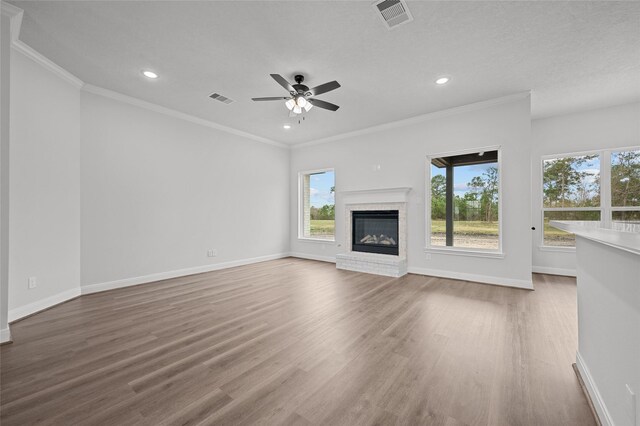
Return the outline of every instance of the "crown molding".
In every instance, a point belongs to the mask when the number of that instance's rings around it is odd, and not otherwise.
[[[1,0],[0,7],[2,15],[10,18],[11,45],[13,49],[29,58],[65,81],[77,88],[95,94],[166,115],[211,128],[277,147],[289,149],[289,145],[275,141],[194,116],[109,90],[85,83],[80,79],[65,69],[61,67],[19,39],[20,31],[24,10],[5,2]]]
[[[34,61],[77,88],[81,88],[84,83],[78,78],[26,44],[19,39],[21,26],[24,14],[23,10],[6,2],[2,1],[0,7],[2,15],[10,18],[10,24],[11,44],[12,48]]]
[[[200,125],[229,133],[263,143],[283,148],[289,148],[289,145],[278,142],[262,137],[236,129],[194,116],[126,95],[113,91],[89,84],[85,84],[82,88],[83,91],[115,100],[162,114]]]
[[[84,86],[84,82],[63,68],[58,65],[23,42],[19,40],[13,40],[12,46],[14,49],[37,63],[76,88],[80,89]]]
[[[0,3],[0,7],[1,15],[6,16],[10,19],[10,27],[11,41],[14,42],[17,40],[19,35],[24,12],[23,10],[17,7],[3,1]]]
[[[386,130],[412,125],[435,119],[464,113],[488,108],[498,105],[515,101],[520,99],[524,99],[531,96],[531,91],[525,91],[497,98],[433,112],[409,118],[370,127],[317,140],[294,145],[290,146],[293,150],[332,142],[344,139],[380,132]]]
[[[12,47],[16,50],[34,61],[77,88],[94,94],[109,98],[169,116],[246,138],[255,141],[287,149],[296,149],[323,144],[344,139],[411,125],[434,119],[486,108],[513,101],[531,96],[531,90],[489,100],[429,113],[413,117],[340,134],[308,142],[291,145],[279,142],[233,128],[136,98],[86,83],[65,69],[58,65],[23,42],[19,40],[20,29],[24,13],[22,9],[0,0],[2,15],[10,17]]]

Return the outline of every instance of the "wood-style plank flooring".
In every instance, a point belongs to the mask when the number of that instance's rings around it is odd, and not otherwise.
[[[175,279],[81,297],[11,325],[14,344],[1,346],[1,425],[240,425],[244,424],[293,425],[589,425],[595,424],[572,367],[577,344],[575,279],[535,274],[535,292],[417,275],[393,278],[337,270],[333,264],[290,258]]]

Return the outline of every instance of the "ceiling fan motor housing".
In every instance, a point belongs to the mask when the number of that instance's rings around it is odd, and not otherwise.
[[[302,75],[296,75],[293,79],[298,83],[291,86],[296,90],[297,93],[292,93],[292,95],[301,94],[306,96],[310,96],[309,90],[308,86],[301,84],[304,80],[304,76]]]

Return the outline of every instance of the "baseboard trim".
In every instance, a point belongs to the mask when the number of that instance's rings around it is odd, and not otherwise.
[[[533,290],[533,284],[532,280],[521,280],[506,278],[471,274],[415,267],[408,267],[408,273],[454,279],[476,282],[486,284],[496,285],[521,289]],[[291,252],[288,256],[299,258],[333,263],[337,262],[335,256],[322,256],[311,254],[296,252]]]
[[[293,252],[289,253],[290,258],[291,257],[299,258],[303,259],[314,260],[331,263],[336,263],[336,259],[335,256],[320,256],[316,255],[297,252]]]
[[[57,294],[31,303],[23,306],[12,309],[8,311],[8,321],[11,323],[35,314],[59,304],[71,300],[81,295],[80,288],[78,287]]]
[[[0,345],[12,343],[11,335],[9,327],[6,328],[1,330],[0,331]]]
[[[465,273],[415,267],[410,266],[407,272],[414,274],[424,275],[452,279],[462,280],[474,282],[522,289],[533,290],[533,285],[532,280],[523,280],[508,278]]]
[[[561,268],[557,268],[540,266],[532,266],[532,271],[535,273],[564,276],[577,277],[576,269]]]
[[[572,363],[572,367],[577,378],[581,389],[587,400],[590,409],[597,426],[602,426],[597,413],[593,404],[593,402],[587,390],[585,383],[577,366],[576,363]]]
[[[613,426],[614,424],[612,419],[595,383],[587,366],[578,350],[576,353],[576,366],[592,404],[597,415],[597,421],[604,426]]]
[[[289,257],[289,253],[281,253],[277,254],[239,260],[201,266],[152,274],[136,277],[95,284],[85,285],[81,286],[81,294],[83,295],[96,293],[121,288],[143,284],[168,279],[203,273],[261,262]]]

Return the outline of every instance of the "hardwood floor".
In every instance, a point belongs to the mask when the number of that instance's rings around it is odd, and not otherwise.
[[[289,258],[85,296],[66,303],[12,325],[13,344],[1,347],[1,422],[3,426],[37,424],[68,425],[187,425],[198,424],[235,425],[246,424],[321,425],[595,425],[594,419],[571,366],[577,344],[575,279],[535,274],[534,292],[409,274],[398,279],[337,270],[333,264]]]

